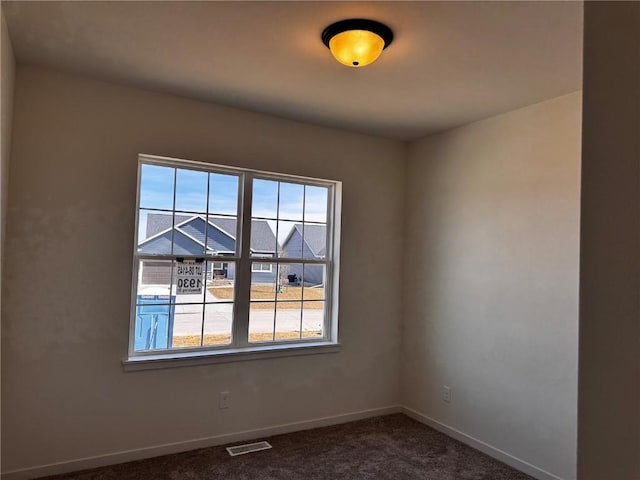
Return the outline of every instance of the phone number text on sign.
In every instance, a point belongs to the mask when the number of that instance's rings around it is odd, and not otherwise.
[[[185,262],[183,263],[177,263],[176,278],[177,287],[176,294],[201,294],[203,285],[203,263],[189,263]]]

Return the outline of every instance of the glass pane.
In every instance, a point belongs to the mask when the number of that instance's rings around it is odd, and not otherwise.
[[[134,338],[134,350],[137,351],[163,349],[171,348],[171,334],[173,326],[173,306],[161,303],[163,301],[159,299],[154,300],[147,298],[144,304],[137,305],[136,310],[136,314]]]
[[[302,224],[290,221],[279,221],[277,226],[278,228],[279,257],[282,258],[301,258],[302,254]]]
[[[175,305],[175,319],[173,325],[173,340],[172,344],[173,348],[200,347],[202,342],[203,304],[196,305]]]
[[[192,261],[185,260],[184,262],[175,261],[173,271],[172,294],[175,295],[175,303],[179,304],[188,303],[201,303],[204,301],[205,285],[205,280],[206,262],[199,263]]]
[[[327,204],[328,188],[324,187],[310,186],[305,186],[305,199],[304,220],[314,222],[327,222]]]
[[[208,176],[207,172],[183,169],[177,169],[176,178],[176,187],[175,210],[183,210],[191,212],[198,212],[205,213],[207,206],[207,198]]]
[[[235,262],[227,262],[211,261],[207,262],[206,281],[207,289],[205,293],[206,297],[205,300],[207,303],[220,302],[234,302],[234,289],[236,266]]]
[[[313,224],[305,223],[303,226],[303,234],[304,240],[303,247],[303,258],[308,259],[324,259],[326,256],[326,236],[327,234],[326,225],[322,224]]]
[[[279,287],[276,283],[276,264],[272,263],[252,262],[252,269],[251,292],[251,300],[275,300],[276,292]]]
[[[297,220],[301,221],[303,217],[304,185],[280,182],[279,203],[279,219],[288,220]]]
[[[302,302],[278,302],[276,306],[275,340],[294,340],[300,338],[301,312]]]
[[[221,255],[219,254],[235,255],[237,246],[236,242],[237,234],[237,218],[224,216],[209,216],[206,228],[206,242],[208,254]],[[204,242],[204,230],[202,234]]]
[[[277,217],[278,189],[278,182],[269,180],[255,179],[253,181],[252,204],[252,217],[258,217],[276,219]]]
[[[326,265],[306,264],[304,266],[303,279],[304,287],[304,299],[306,300],[325,299],[325,291],[326,269]]]
[[[204,345],[225,345],[231,343],[233,314],[233,304],[205,304],[204,332]]]
[[[138,238],[138,252],[148,254],[171,254],[172,231],[173,216],[172,212],[162,212],[143,210],[139,210]]]
[[[303,301],[302,318],[302,338],[323,338],[324,313],[324,306],[325,302],[321,301]]]
[[[174,173],[175,168],[146,164],[141,164],[140,194],[140,208],[148,208],[169,210],[173,210]]]
[[[170,299],[170,289],[172,270],[172,262],[169,260],[139,260],[136,304],[149,303],[172,303],[174,299]]]
[[[204,236],[205,226],[205,220],[201,215],[184,212],[175,212],[175,226],[173,232],[173,254],[178,256],[183,255],[203,256],[205,253]]]
[[[275,302],[251,302],[249,316],[249,342],[258,342],[273,341],[274,335],[274,322]]]
[[[278,267],[278,280],[277,299],[278,301],[293,300],[302,300],[302,284],[303,264],[280,264]]]
[[[222,214],[237,216],[238,212],[238,193],[239,177],[234,175],[216,174],[212,173],[209,177],[209,213]]]
[[[277,250],[276,236],[268,221],[264,220],[260,220],[252,219],[250,246],[252,256],[269,257],[274,257]]]

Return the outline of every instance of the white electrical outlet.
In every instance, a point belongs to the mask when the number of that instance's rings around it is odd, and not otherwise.
[[[451,387],[445,385],[444,387],[443,385],[442,396],[444,402],[449,403],[451,402]]]
[[[226,409],[230,407],[230,401],[231,393],[227,391],[224,391],[219,393],[219,409]]]

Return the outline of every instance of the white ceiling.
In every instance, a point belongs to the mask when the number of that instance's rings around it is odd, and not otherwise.
[[[3,7],[18,62],[41,65],[312,123],[405,140],[418,138],[431,133],[581,89],[582,25],[582,2],[161,2],[3,2]],[[384,22],[394,30],[395,40],[375,63],[359,70],[337,64],[319,38],[324,27],[336,20],[361,16]]]

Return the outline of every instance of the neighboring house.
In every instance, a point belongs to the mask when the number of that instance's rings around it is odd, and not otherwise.
[[[213,254],[224,256],[231,256],[235,254],[236,242],[236,218],[209,216],[208,223],[203,215],[175,215],[175,225],[171,214],[149,213],[147,217],[146,238],[138,244],[138,252],[143,253],[170,253],[173,235],[174,255],[184,255],[203,256]],[[275,235],[266,220],[253,220],[251,234],[251,251],[252,255],[268,258],[274,258],[277,246]],[[145,261],[142,280],[142,284],[157,284],[168,283],[166,268],[161,268],[162,262]],[[216,262],[210,263],[207,273],[208,278],[213,276],[230,279],[235,278],[235,262]],[[274,281],[276,273],[271,264],[253,263],[252,281],[258,283],[270,283]]]
[[[320,259],[324,259],[326,255],[326,241],[327,233],[325,225],[305,224],[304,229],[302,224],[297,223],[293,227],[283,243],[282,250],[285,257],[311,259],[315,260]],[[304,268],[304,281],[305,285],[317,285],[324,284],[324,267],[321,265],[310,265],[306,264]],[[303,275],[302,266],[297,264],[292,264],[287,271],[288,275],[296,275],[299,280]]]

